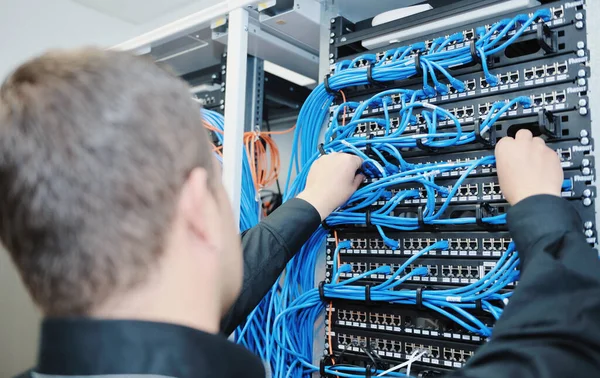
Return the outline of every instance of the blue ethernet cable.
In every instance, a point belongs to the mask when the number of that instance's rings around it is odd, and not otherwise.
[[[379,61],[371,55],[337,63],[328,84],[335,91],[354,86],[368,84],[366,67],[354,67],[360,59],[371,63],[373,78],[379,81],[394,81],[410,78],[416,74],[414,52],[420,50],[425,90],[414,91],[403,89],[383,92],[362,103],[348,102],[334,108],[330,126],[326,131],[324,151],[342,151],[367,156],[367,169],[377,180],[370,179],[348,204],[334,213],[327,221],[328,226],[365,224],[365,214],[358,211],[382,200],[384,205],[371,212],[371,220],[388,246],[397,243],[384,235],[387,229],[417,229],[416,219],[395,219],[391,214],[403,201],[421,195],[415,189],[392,192],[395,184],[410,183],[422,188],[426,197],[425,221],[431,224],[467,224],[475,222],[474,218],[444,219],[445,204],[456,195],[457,183],[448,190],[441,187],[434,182],[439,173],[457,169],[468,170],[469,164],[409,164],[402,157],[403,150],[419,148],[416,142],[420,138],[423,145],[441,149],[475,142],[475,133],[466,129],[452,113],[427,102],[427,98],[445,90],[437,78],[437,71],[459,92],[464,90],[464,84],[452,77],[448,67],[471,63],[473,58],[468,46],[448,50],[447,46],[463,37],[456,35],[435,40],[427,51],[424,43],[387,50]],[[306,377],[319,369],[312,364],[313,329],[325,307],[315,290],[315,270],[327,232],[321,226],[286,268],[286,272],[251,316],[244,334],[252,348],[259,348],[259,354],[269,361],[274,377]],[[473,300],[480,300],[482,308],[496,318],[501,315],[505,300],[511,296],[502,289],[518,278],[518,256],[513,246],[501,258],[493,269],[475,283],[457,289],[423,291],[424,306],[451,319],[467,329],[484,336],[492,331],[468,312],[476,307]],[[303,189],[310,166],[318,157],[317,148],[321,126],[329,116],[334,97],[320,84],[309,96],[300,112],[296,129],[285,198],[290,199]],[[488,30],[477,28],[476,48],[483,59],[504,49],[530,29],[534,22],[550,20],[549,11],[539,11],[531,15],[522,15],[496,23]],[[396,275],[397,279],[375,290],[372,299],[395,303],[415,304],[415,295],[406,290],[393,290],[408,277]],[[479,125],[483,135],[513,106],[531,107],[531,99],[518,98],[495,104]],[[364,290],[341,282],[325,285],[327,297],[364,299]],[[357,127],[364,122],[374,122],[385,132],[370,140],[356,135]],[[327,375],[362,376],[360,367],[331,366],[326,368]],[[417,120],[412,112],[421,109],[426,128],[415,131]],[[503,224],[505,219],[503,215],[483,218],[489,224]],[[364,119],[376,107],[383,109],[383,118]],[[349,116],[340,126],[339,115],[344,109]],[[491,86],[495,83],[484,64],[483,69]],[[415,269],[411,276],[426,274],[425,269]],[[397,129],[391,126],[391,118],[398,115]],[[441,206],[433,200],[436,193],[444,200]],[[491,165],[493,160],[481,160],[478,166]],[[514,33],[507,41],[501,38],[509,33]],[[336,273],[349,269],[343,264]],[[298,173],[296,179],[291,182],[292,172]],[[366,154],[367,148],[372,152],[375,159]],[[388,155],[398,162],[395,168]],[[429,75],[435,87],[428,86]],[[263,332],[252,328],[263,327]]]

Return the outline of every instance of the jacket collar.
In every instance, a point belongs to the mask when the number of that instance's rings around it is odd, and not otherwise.
[[[238,345],[232,343],[222,336],[209,334],[198,330],[173,324],[153,322],[125,320],[101,320],[82,318],[44,319],[42,326],[38,365],[35,371],[40,374],[75,376],[120,374],[137,374],[184,378],[225,377],[253,377],[262,378],[266,375],[261,361],[250,352]]]

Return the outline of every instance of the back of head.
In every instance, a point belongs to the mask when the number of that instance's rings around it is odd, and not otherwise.
[[[87,314],[116,291],[130,289],[142,282],[161,255],[180,189],[190,171],[198,166],[212,171],[212,160],[206,133],[201,126],[199,109],[190,97],[187,85],[150,61],[121,52],[110,52],[96,49],[49,52],[22,65],[0,87],[0,235],[34,300],[46,314],[57,316]]]

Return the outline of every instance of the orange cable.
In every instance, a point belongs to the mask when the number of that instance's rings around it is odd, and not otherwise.
[[[332,362],[335,366],[335,361],[333,357],[332,340],[331,334],[332,318],[332,301],[329,302],[328,317],[329,330],[328,337],[329,350],[331,357]],[[337,232],[338,231],[334,230],[334,236],[336,245],[336,249],[339,243]],[[341,260],[338,253],[338,258],[337,262],[338,270],[341,265]]]

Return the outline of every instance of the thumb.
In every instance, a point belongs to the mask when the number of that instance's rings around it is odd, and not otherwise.
[[[362,174],[358,174],[354,177],[353,182],[353,187],[355,190],[359,187],[361,183],[363,183],[366,177]]]

